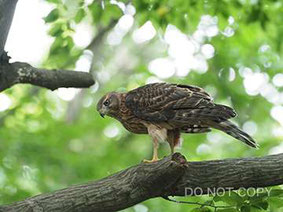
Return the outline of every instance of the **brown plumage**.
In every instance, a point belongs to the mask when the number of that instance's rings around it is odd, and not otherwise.
[[[157,155],[158,141],[162,140],[168,142],[171,148],[171,152],[174,152],[174,147],[180,142],[180,133],[203,133],[208,132],[213,128],[218,129],[226,133],[252,147],[257,147],[256,143],[250,136],[228,120],[236,116],[235,110],[227,106],[214,103],[210,95],[201,88],[195,86],[163,83],[156,83],[146,85],[125,93],[111,92],[101,98],[97,105],[97,109],[102,116],[107,115],[119,120],[127,130],[133,133],[140,134],[148,134],[152,137],[154,146],[154,152],[152,162],[158,159]]]

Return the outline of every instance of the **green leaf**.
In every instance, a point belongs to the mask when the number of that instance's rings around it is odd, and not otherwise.
[[[142,26],[144,24],[146,24],[144,23],[148,21],[148,14],[146,13],[142,13],[140,14],[136,17],[136,20],[139,26]]]
[[[270,197],[283,197],[283,189],[272,189],[270,192]]]
[[[110,22],[112,20],[116,20],[121,17],[123,13],[122,14],[122,10],[116,5],[112,4],[108,3],[110,4],[106,4],[102,17],[102,22],[106,27]]]
[[[70,36],[66,36],[68,37],[64,38],[64,46],[66,46],[70,51],[74,46],[75,45],[72,37]]]
[[[80,9],[79,9],[75,17],[75,21],[76,23],[80,23],[85,16],[86,14],[84,9],[82,8]]]
[[[194,208],[191,212],[211,212],[211,209],[207,207],[202,207],[198,208]]]
[[[53,3],[57,3],[55,4],[61,3],[61,0],[45,0],[48,2]]]
[[[218,211],[216,212],[238,212],[238,210],[234,208],[221,208],[216,210]]]
[[[242,212],[250,212],[251,211],[251,207],[247,205],[245,205],[241,207],[240,210]]]
[[[62,34],[63,33],[62,24],[60,23],[56,24],[54,24],[50,29],[48,33],[50,33],[48,34],[54,37],[56,37]]]
[[[52,10],[44,19],[44,20],[46,23],[50,23],[56,21],[59,17],[59,9],[56,8]]]
[[[224,196],[216,196],[212,199],[216,202],[217,202],[221,201],[226,203],[232,206],[237,205],[242,205],[244,201],[244,199],[236,193],[234,192],[225,192]]]
[[[283,198],[273,197],[269,198],[268,200],[270,207],[273,206],[273,207],[278,209],[283,207],[282,201],[283,203]]]
[[[91,12],[92,18],[94,23],[98,23],[100,20],[102,16],[103,12],[103,10],[101,6],[98,2],[94,1],[93,3],[88,6],[89,11]]]
[[[63,42],[63,38],[61,36],[57,36],[55,40],[51,46],[50,51],[51,54],[56,54],[57,50],[61,48],[59,47],[61,47]]]
[[[257,208],[267,210],[267,209],[269,205],[267,201],[263,201],[255,203],[254,203],[251,205]]]

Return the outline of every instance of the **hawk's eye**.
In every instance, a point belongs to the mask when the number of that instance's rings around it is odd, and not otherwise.
[[[110,102],[108,98],[106,101],[105,100],[103,104],[106,106],[109,106]]]

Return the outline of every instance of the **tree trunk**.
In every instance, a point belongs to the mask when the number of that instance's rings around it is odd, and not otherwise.
[[[0,61],[1,59],[1,58],[4,53],[4,48],[8,35],[13,18],[16,5],[16,4],[18,0],[0,0]]]

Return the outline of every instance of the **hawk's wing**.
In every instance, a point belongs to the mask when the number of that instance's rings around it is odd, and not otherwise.
[[[161,83],[153,83],[155,84],[150,84],[140,87],[129,92],[126,97],[126,105],[137,117],[147,121],[158,122],[166,122],[170,121],[181,126],[190,123],[199,122],[199,120],[210,120],[217,121],[226,120],[236,115],[233,109],[223,105],[214,104],[210,95],[201,88],[194,86],[173,84]]]
[[[181,129],[182,132],[191,133],[195,133],[208,132],[211,127],[221,130],[228,134],[252,147],[257,147],[256,142],[250,136],[228,120],[228,119],[236,116],[235,111],[230,107],[223,105],[215,104],[209,94],[199,87],[183,85],[160,83],[153,84],[149,84],[131,91],[126,96],[126,106],[139,118],[151,122],[168,124],[172,127]]]

